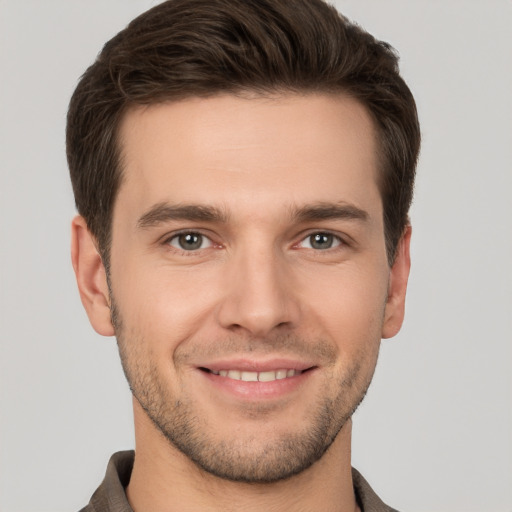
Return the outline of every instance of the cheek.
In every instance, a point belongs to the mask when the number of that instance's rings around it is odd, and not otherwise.
[[[321,326],[329,337],[335,341],[341,351],[348,351],[359,348],[373,342],[379,344],[387,293],[387,272],[385,267],[376,267],[363,269],[355,266],[351,268],[346,267],[331,270],[321,279],[316,279],[316,285],[306,284],[302,293],[310,314],[316,317],[316,324]],[[324,286],[317,286],[321,281]]]
[[[200,323],[204,323],[215,300],[212,286],[207,287],[203,284],[210,282],[212,276],[207,276],[193,269],[179,270],[163,265],[144,265],[143,261],[125,267],[123,276],[118,273],[119,279],[112,278],[113,290],[124,324],[140,337],[149,338],[153,345],[162,344],[162,349],[171,349],[194,333]]]

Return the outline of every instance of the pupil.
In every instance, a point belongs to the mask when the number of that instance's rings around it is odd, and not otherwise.
[[[332,235],[323,233],[318,233],[320,234],[316,234],[311,237],[311,244],[313,248],[320,249],[327,249],[331,247],[333,239]]]
[[[183,249],[187,250],[191,250],[200,248],[202,243],[202,235],[188,233],[186,234],[180,235],[179,240],[180,245]]]

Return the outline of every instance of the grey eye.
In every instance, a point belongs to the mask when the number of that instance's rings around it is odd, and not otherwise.
[[[206,237],[199,233],[190,232],[188,233],[182,233],[175,236],[168,243],[175,248],[187,251],[192,251],[202,249],[210,246],[211,244],[210,240]]]
[[[324,250],[339,246],[341,244],[341,240],[336,236],[330,233],[326,233],[318,232],[320,233],[315,233],[307,237],[303,242],[303,247],[310,248],[317,250]]]

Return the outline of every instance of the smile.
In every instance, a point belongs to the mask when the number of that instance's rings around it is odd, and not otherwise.
[[[234,380],[249,382],[269,382],[277,380],[281,380],[299,375],[304,371],[292,369],[279,369],[274,371],[263,371],[259,372],[251,371],[229,370],[208,370],[210,373]]]
[[[279,362],[275,360],[269,361],[250,361],[246,360],[215,362],[207,365],[200,365],[196,367],[209,383],[210,391],[214,389],[219,390],[222,396],[228,396],[244,402],[279,399],[289,395],[291,396],[308,383],[319,367],[310,363],[283,359]]]

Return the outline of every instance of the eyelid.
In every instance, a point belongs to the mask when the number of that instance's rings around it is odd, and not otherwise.
[[[183,253],[185,253],[188,255],[199,252],[212,247],[220,247],[220,244],[216,243],[213,239],[212,234],[207,234],[204,230],[191,228],[187,229],[181,229],[166,234],[160,238],[159,243],[162,245],[172,248],[172,250]],[[204,239],[205,239],[209,242],[208,246],[193,250],[187,250],[171,245],[171,241],[183,235],[187,235],[188,234],[200,235]]]
[[[311,229],[306,232],[301,234],[299,241],[292,245],[295,248],[301,248],[301,245],[312,236],[319,234],[323,234],[332,236],[338,243],[334,246],[323,250],[317,249],[312,248],[314,247],[306,247],[306,249],[311,249],[317,252],[326,252],[337,249],[344,246],[349,246],[350,244],[347,239],[348,237],[328,229]]]
[[[215,241],[215,236],[208,231],[198,228],[184,228],[163,235],[157,242],[162,245],[170,247],[174,250],[189,254],[198,252],[213,247],[218,248],[222,248],[223,244]],[[352,246],[353,242],[349,236],[329,229],[316,229],[309,229],[301,233],[298,241],[292,244],[292,248],[296,249],[300,247],[307,239],[316,234],[325,234],[334,237],[337,242],[335,246],[323,250],[306,247],[316,252],[328,252],[343,247],[348,247]],[[201,236],[209,242],[208,247],[192,250],[187,250],[172,246],[170,241],[184,234],[196,234]]]

